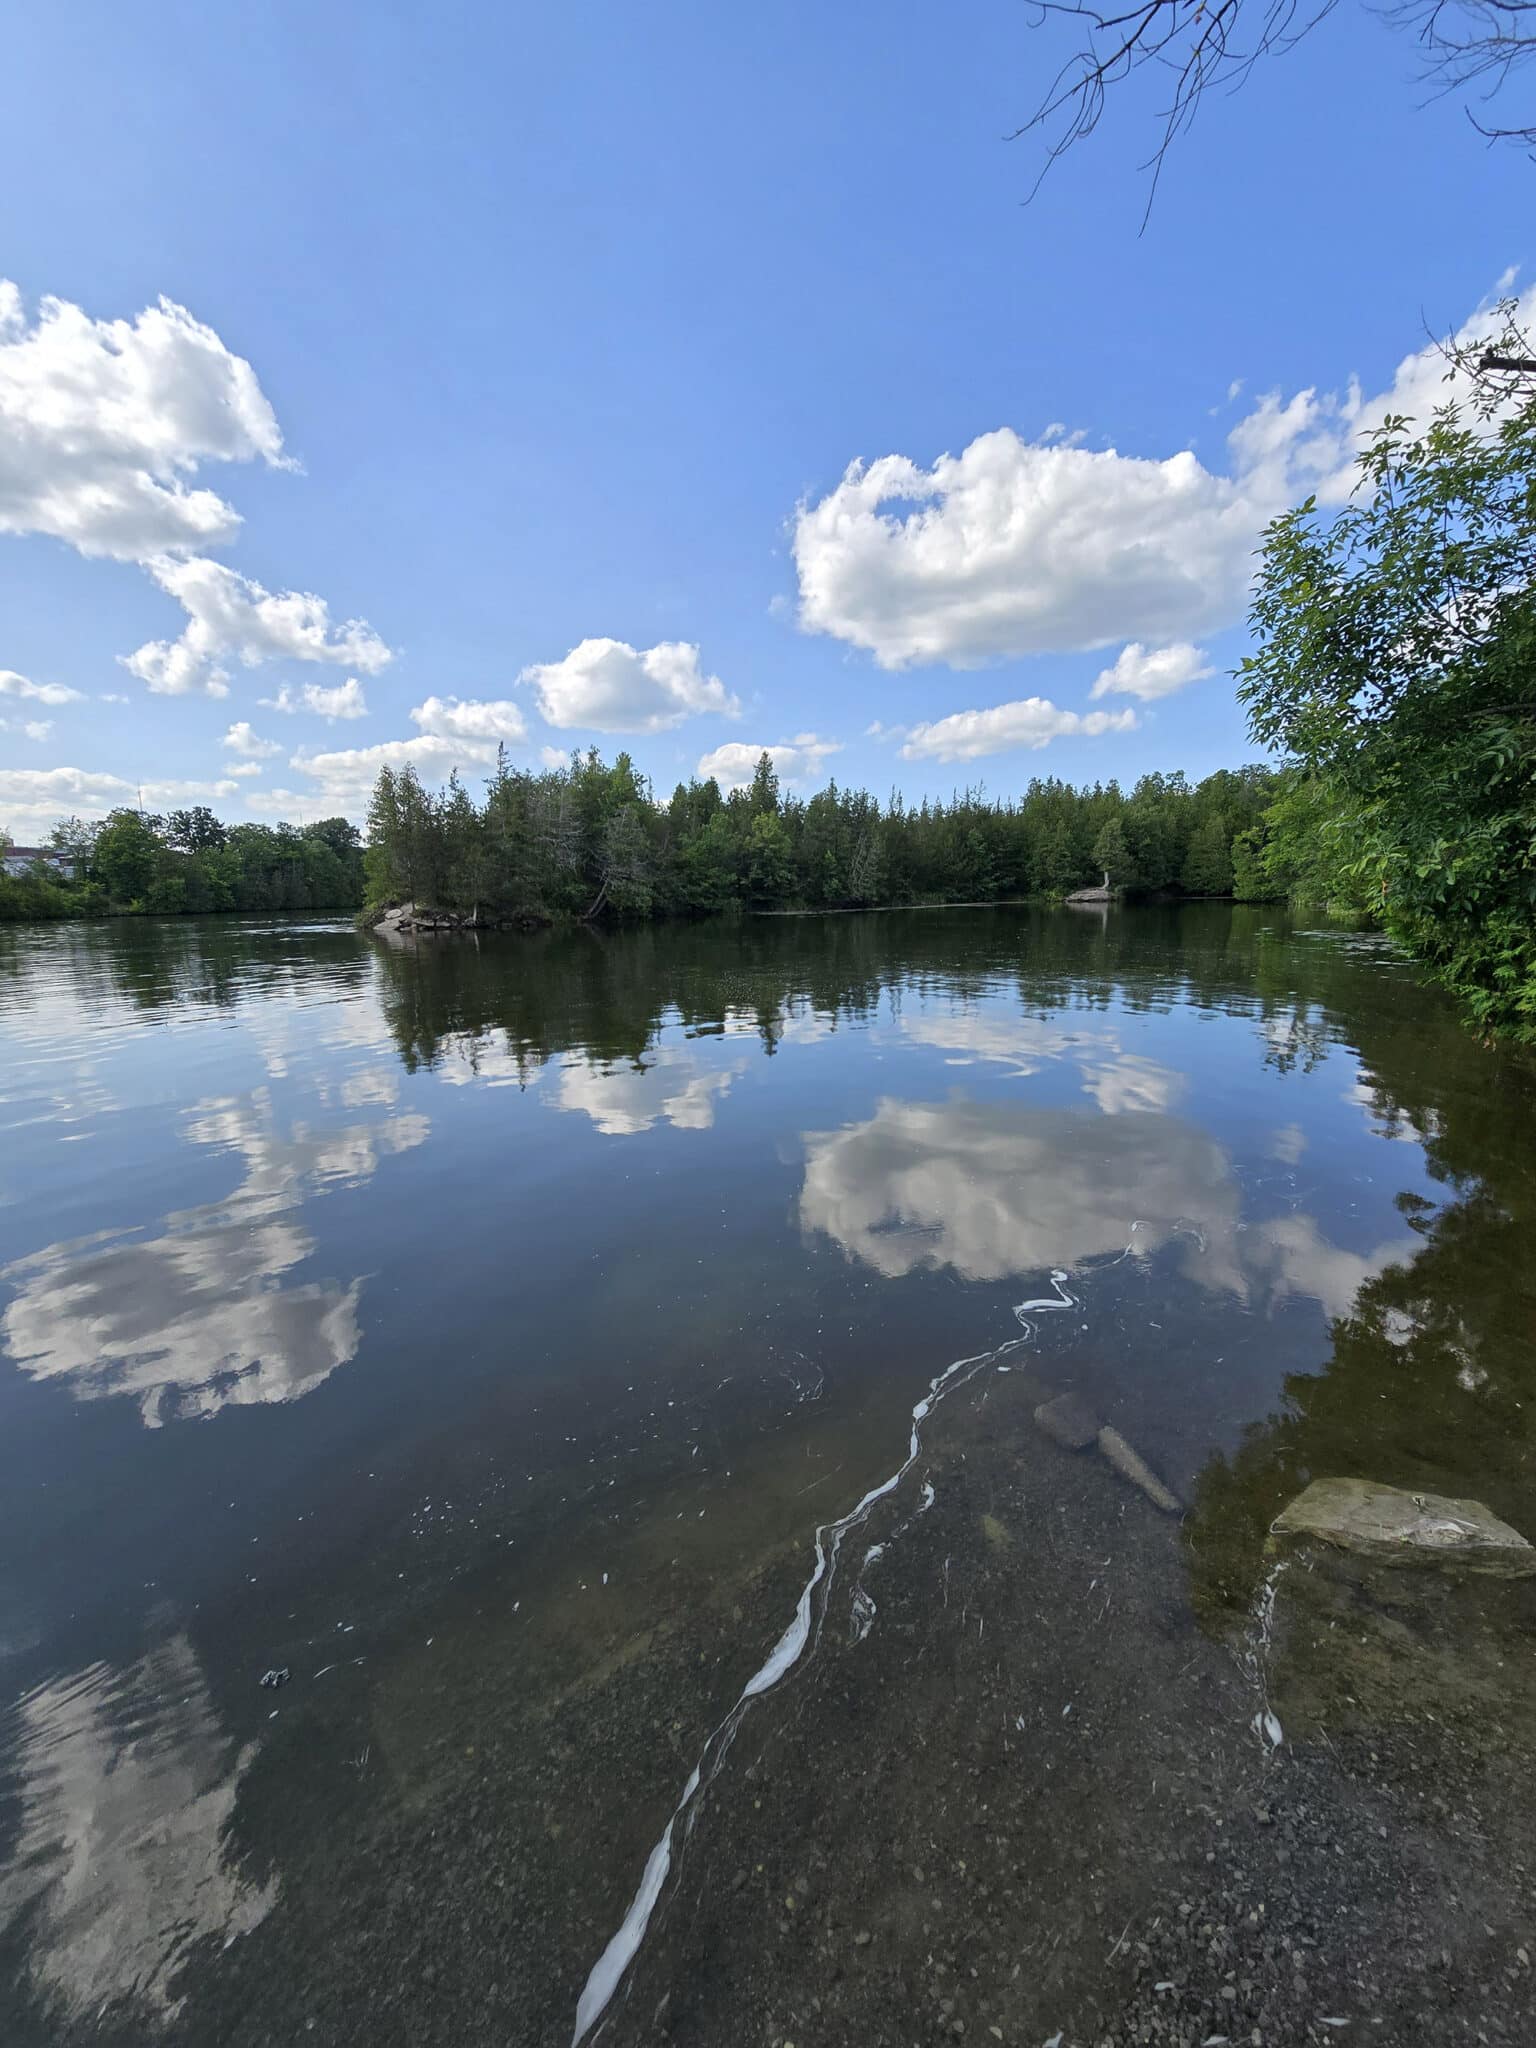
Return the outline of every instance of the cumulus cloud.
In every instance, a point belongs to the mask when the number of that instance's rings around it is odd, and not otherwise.
[[[1135,711],[1077,713],[1062,709],[1043,697],[1031,697],[984,709],[963,711],[911,728],[901,750],[904,759],[969,760],[1018,748],[1040,749],[1063,736],[1092,737],[1135,729],[1138,723]]]
[[[570,757],[566,751],[556,746],[546,745],[540,749],[539,757],[542,765],[549,770],[558,770],[568,766]]]
[[[643,651],[611,638],[586,638],[559,662],[533,665],[523,670],[518,681],[533,686],[543,718],[554,727],[621,733],[651,733],[670,729],[700,712],[737,717],[741,706],[718,679],[700,671],[698,646],[679,642],[662,643]]]
[[[333,624],[326,601],[308,592],[268,592],[263,586],[208,558],[175,559],[161,556],[147,565],[156,583],[183,606],[189,622],[178,640],[149,642],[123,661],[155,693],[177,695],[199,691],[218,698],[227,694],[227,675],[217,662],[227,656],[250,668],[274,659],[329,663],[376,673],[392,659],[391,651],[363,620]]]
[[[22,722],[22,731],[28,740],[39,743],[47,740],[53,729],[53,720],[28,720]]]
[[[510,700],[462,700],[456,697],[444,699],[434,695],[410,711],[410,717],[424,732],[440,736],[521,743],[527,739],[527,725],[520,707]]]
[[[83,700],[84,693],[58,684],[39,684],[14,671],[0,669],[0,694],[53,707]]]
[[[287,468],[278,423],[250,365],[184,308],[164,298],[132,320],[97,321],[67,302],[48,297],[29,321],[16,285],[0,279],[0,532],[58,538],[83,554],[139,563],[189,614],[179,639],[150,641],[124,661],[157,694],[227,695],[223,656],[250,666],[278,657],[341,663],[372,674],[391,657],[387,646],[360,620],[333,627],[324,600],[302,591],[269,592],[200,552],[235,538],[241,518],[217,493],[192,481],[204,463],[258,460]]]
[[[1179,642],[1160,649],[1149,649],[1136,641],[1124,647],[1114,663],[1099,674],[1089,695],[1096,700],[1108,694],[1128,694],[1146,703],[1167,696],[1215,672],[1200,649],[1190,642]]]
[[[362,685],[354,676],[336,687],[305,683],[297,692],[288,684],[283,684],[275,698],[257,700],[261,706],[286,714],[308,712],[331,720],[350,720],[366,716],[368,709]]]
[[[832,491],[799,507],[793,531],[802,626],[868,650],[888,670],[934,661],[962,669],[1032,653],[1093,649],[1126,640],[1163,648],[1233,624],[1242,615],[1260,532],[1274,514],[1315,489],[1325,502],[1340,503],[1355,485],[1355,451],[1390,411],[1424,421],[1450,395],[1439,350],[1429,347],[1403,359],[1387,390],[1367,399],[1353,383],[1341,394],[1269,394],[1231,430],[1226,474],[1208,469],[1188,449],[1163,459],[1080,448],[1053,430],[1034,442],[1002,427],[925,467],[901,454],[852,463]],[[1463,340],[1485,332],[1491,322],[1485,307],[1460,330]],[[1520,301],[1524,319],[1536,314],[1535,286]]]
[[[138,783],[116,775],[63,766],[49,769],[0,769],[0,817],[11,827],[22,826],[30,832],[42,833],[67,816],[100,817],[115,808],[144,804],[150,808],[231,797],[239,791],[234,780],[166,780]]]
[[[416,737],[379,743],[366,747],[293,755],[289,766],[312,780],[316,786],[307,792],[281,788],[246,793],[248,808],[275,814],[319,806],[346,815],[362,814],[380,770],[386,766],[397,772],[411,766],[425,783],[441,783],[454,768],[462,773],[494,763],[497,748],[493,741],[425,733]]]
[[[217,334],[167,298],[130,320],[94,321],[78,307],[49,296],[29,322],[16,285],[0,279],[0,532],[48,534],[87,554],[140,562],[159,554],[230,540],[240,524],[239,515],[210,489],[190,487],[189,480],[206,461],[282,461],[282,437],[250,364],[228,350]]]
[[[259,761],[241,761],[230,765],[228,772],[231,777],[247,778],[262,775],[263,769]]]
[[[733,742],[724,744],[701,757],[695,770],[701,781],[713,777],[725,790],[750,785],[759,758],[765,751],[770,757],[782,782],[810,783],[820,779],[825,759],[841,750],[841,743],[822,739],[813,733],[802,733],[789,742],[768,745]]]
[[[282,751],[281,743],[263,739],[255,733],[248,721],[238,721],[229,726],[221,743],[224,748],[241,758],[252,761],[275,756]]]

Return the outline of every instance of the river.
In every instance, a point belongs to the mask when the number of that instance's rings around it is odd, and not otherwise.
[[[1103,1825],[1136,1696],[1181,1683],[1254,1596],[1267,1522],[1308,1476],[1337,1470],[1478,1499],[1534,1533],[1536,1094],[1529,1062],[1482,1047],[1382,939],[1270,909],[1197,905],[1098,912],[922,911],[383,945],[335,921],[214,919],[0,927],[0,2036],[7,2042],[565,2042],[594,2022],[606,2038],[780,2041],[931,2040],[893,2017],[915,1998],[984,2039],[1041,2040],[1087,1979],[1051,1976],[1023,1933],[1071,1884],[1017,1816],[979,1925],[1007,1890],[1026,1972],[942,1962],[926,1862],[968,1863],[938,1832],[958,1793],[916,1734],[910,1829],[901,1772],[852,1786],[889,1718],[932,1731],[954,1712],[1043,1757],[1029,1685],[1053,1673],[1050,1741],[1083,1724],[1107,1672],[1097,1769],[1075,1780],[1073,1830]],[[1163,1517],[1115,1474],[1044,1441],[1029,1419],[1039,1392],[1078,1392],[1173,1491],[1185,1512]],[[1056,1601],[1047,1589],[1081,1516],[1081,1540],[1123,1560]],[[942,1649],[952,1626],[984,1661],[1004,1624],[983,1583],[1022,1600],[1007,1670]],[[829,2017],[843,1949],[887,1968]],[[1181,1721],[1245,1724],[1215,1676]],[[1079,1632],[1103,1599],[1113,1655]],[[938,1534],[989,1473],[961,1533]]]

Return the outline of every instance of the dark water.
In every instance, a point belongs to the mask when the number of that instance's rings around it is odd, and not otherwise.
[[[217,920],[0,930],[0,2036],[57,2037],[106,2009],[134,2031],[182,2025],[188,1987],[261,1952],[280,1914],[305,1912],[346,1786],[411,1820],[487,1698],[569,1700],[644,1647],[637,1630],[684,1599],[731,1632],[730,1583],[766,1558],[804,1559],[812,1531],[900,1462],[913,1403],[944,1363],[1019,1335],[1014,1309],[1063,1273],[1075,1306],[1049,1332],[1073,1379],[1188,1501],[1191,1607],[1246,1598],[1262,1528],[1308,1474],[1336,1469],[1477,1496],[1534,1529],[1536,1094],[1528,1065],[1479,1047],[1380,940],[1263,911],[1206,907],[1111,914],[910,913],[383,948],[335,924]],[[639,1879],[629,1844],[655,1831],[643,1772],[612,1839],[550,1830],[562,1883],[623,1899]],[[644,1756],[662,1722],[609,1736]]]

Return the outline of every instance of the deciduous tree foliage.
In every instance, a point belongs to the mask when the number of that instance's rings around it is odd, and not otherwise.
[[[1368,909],[1428,964],[1488,1027],[1536,1037],[1536,378],[1478,371],[1479,350],[1452,352],[1447,367],[1463,381],[1428,424],[1387,418],[1360,459],[1361,486],[1343,511],[1326,517],[1311,500],[1270,527],[1251,616],[1258,648],[1242,665],[1239,688],[1256,738],[1289,754],[1294,763],[1262,828],[1261,848],[1244,839],[1237,856],[1245,877],[1257,865],[1279,887]],[[1523,336],[1505,337],[1505,353],[1529,354]]]
[[[138,912],[163,915],[220,911],[302,910],[358,907],[364,896],[363,860],[358,829],[340,816],[300,829],[284,824],[226,826],[203,806],[162,817],[125,808],[92,825],[73,818],[53,832],[52,845],[75,861],[75,879],[67,882],[41,868],[31,876],[0,877],[0,919]]]

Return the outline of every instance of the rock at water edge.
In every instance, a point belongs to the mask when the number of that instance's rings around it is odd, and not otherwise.
[[[1271,1540],[1310,1539],[1380,1562],[1512,1578],[1536,1575],[1536,1547],[1479,1502],[1410,1492],[1357,1478],[1316,1479],[1283,1510],[1272,1526]]]

